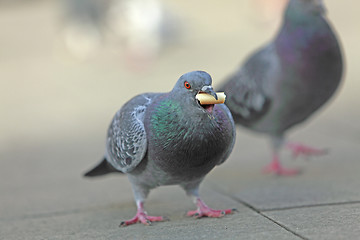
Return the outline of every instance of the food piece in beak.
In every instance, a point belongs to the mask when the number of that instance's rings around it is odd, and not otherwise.
[[[217,99],[215,99],[215,97],[207,93],[203,92],[199,92],[196,96],[196,99],[199,101],[200,105],[220,104],[224,103],[226,98],[226,95],[223,93],[225,92],[220,92],[216,93],[217,97]]]
[[[225,102],[226,95],[222,92],[216,93],[212,91],[212,94],[203,92],[199,92],[196,96],[196,98],[198,101],[201,107],[203,107],[208,113],[212,113],[214,106],[214,104],[220,104]],[[216,98],[214,96],[215,94]]]

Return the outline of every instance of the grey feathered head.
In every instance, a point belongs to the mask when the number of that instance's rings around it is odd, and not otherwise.
[[[207,108],[212,108],[214,104],[202,105],[196,100],[199,93],[203,93],[208,94],[212,96],[217,100],[217,95],[213,89],[212,84],[212,79],[210,75],[206,72],[202,71],[193,71],[182,75],[177,82],[174,87],[171,93],[174,95],[182,96],[181,97],[184,101],[188,101],[189,99],[200,107],[201,107],[207,110]]]

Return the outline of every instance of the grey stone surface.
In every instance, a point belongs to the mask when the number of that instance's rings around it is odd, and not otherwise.
[[[2,152],[0,164],[0,173],[2,180],[0,186],[0,198],[1,202],[0,209],[0,219],[9,219],[18,218],[22,216],[40,215],[52,212],[70,211],[78,209],[85,205],[88,206],[100,205],[106,196],[111,199],[113,197],[114,202],[125,200],[132,200],[131,188],[125,176],[114,178],[92,180],[86,180],[81,175],[96,162],[101,157],[102,147],[98,149],[94,146],[90,146],[83,141],[77,140],[73,137],[70,143],[58,142],[43,143],[42,145],[34,146],[30,148],[23,146],[21,151],[13,150],[15,151]],[[107,188],[119,189],[119,191],[105,192]],[[98,154],[91,150],[92,149],[97,149]],[[121,194],[120,189],[125,193]]]
[[[235,235],[237,239],[267,239],[270,235],[277,239],[299,239],[298,237],[287,231],[278,227],[278,225],[236,202],[215,192],[205,189],[203,191],[205,201],[214,208],[221,208],[236,207],[238,211],[221,219],[214,219],[208,218],[196,219],[185,216],[186,211],[195,207],[179,187],[165,187],[154,191],[146,205],[147,212],[154,215],[159,214],[167,216],[171,221],[156,223],[148,227],[139,224],[127,227],[117,227],[121,221],[132,217],[136,210],[134,205],[131,201],[114,204],[107,203],[105,196],[103,205],[92,207],[81,207],[80,209],[49,213],[24,216],[14,219],[0,219],[0,230],[2,239],[145,239],[234,239]]]
[[[330,145],[330,152],[327,156],[315,157],[308,161],[305,161],[301,159],[293,160],[285,154],[284,159],[284,164],[299,167],[304,171],[301,175],[291,178],[284,178],[266,175],[260,175],[261,167],[265,165],[269,160],[270,155],[251,153],[247,154],[245,159],[241,160],[242,152],[238,147],[231,157],[231,168],[220,168],[213,173],[211,181],[215,188],[248,203],[261,210],[330,203],[338,203],[352,201],[360,201],[360,176],[357,171],[360,167],[360,162],[357,156],[358,143],[347,141],[343,143],[342,139],[331,138],[327,139],[321,135],[322,140]],[[250,155],[252,155],[256,163],[251,163]],[[217,185],[217,181],[221,181],[222,185]],[[241,145],[242,140],[236,141]],[[313,142],[316,137],[313,138],[309,137]],[[247,165],[250,167],[242,168]],[[313,133],[308,135],[317,135]]]
[[[334,239],[338,240],[343,239],[359,239],[360,235],[360,227],[359,223],[360,219],[360,204],[342,204],[340,205],[334,205],[317,207],[301,208],[279,211],[275,211],[265,212],[264,214],[270,217],[281,224],[290,229],[294,229],[295,232],[308,239],[325,239],[329,240]]]

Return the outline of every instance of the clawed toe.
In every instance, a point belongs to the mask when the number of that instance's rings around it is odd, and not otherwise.
[[[297,175],[302,172],[298,169],[288,169],[281,166],[283,165],[281,165],[277,155],[274,155],[274,156],[270,164],[266,166],[263,170],[263,173],[273,173],[279,176],[292,176]]]
[[[326,154],[329,152],[328,149],[319,149],[303,145],[304,144],[294,143],[289,143],[285,146],[290,149],[292,153],[294,158],[296,158],[299,156],[303,156],[307,157],[312,156],[317,156]]]
[[[119,227],[123,227],[137,223],[139,223],[138,222],[143,224],[149,226],[154,222],[164,221],[168,221],[168,218],[160,216],[149,216],[146,214],[142,212],[143,213],[137,213],[134,218],[130,219],[131,220],[124,221],[120,223]]]
[[[206,217],[210,217],[217,218],[225,216],[226,214],[230,214],[237,210],[236,209],[232,209],[216,210],[208,207],[202,200],[198,198],[197,200],[197,204],[198,208],[197,210],[188,211],[187,216],[192,216],[196,218]]]
[[[210,208],[205,210],[204,209],[200,210],[190,211],[186,214],[189,216],[192,216],[196,218],[206,217],[210,217],[217,218],[222,217],[233,212],[234,211],[233,209],[217,210],[215,210]]]
[[[299,169],[291,169],[280,167],[281,166],[275,167],[271,165],[267,165],[263,170],[264,173],[275,174],[281,176],[292,176],[297,175],[301,173],[301,170]]]

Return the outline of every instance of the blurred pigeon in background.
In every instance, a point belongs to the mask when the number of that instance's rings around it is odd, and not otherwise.
[[[334,33],[324,15],[324,6],[321,0],[290,0],[284,14],[281,28],[274,40],[264,46],[250,56],[239,70],[232,75],[220,89],[224,90],[227,95],[226,103],[233,115],[235,122],[255,131],[264,133],[270,136],[273,150],[272,162],[263,170],[281,175],[291,175],[299,173],[297,169],[284,169],[279,162],[279,151],[284,144],[293,151],[293,155],[313,155],[322,154],[326,151],[316,149],[299,144],[286,142],[284,140],[286,131],[295,125],[304,121],[323,105],[334,93],[338,87],[342,77],[343,67],[341,49]]]
[[[201,199],[198,192],[199,186],[206,175],[216,166],[224,162],[231,153],[235,139],[235,126],[229,110],[224,104],[213,104],[201,105],[197,98],[200,93],[214,96],[214,101],[217,96],[212,87],[212,79],[208,73],[201,71],[194,71],[181,76],[172,91],[167,93],[147,93],[138,95],[126,103],[116,114],[109,128],[108,133],[105,158],[99,165],[84,175],[89,177],[97,176],[113,172],[119,172],[126,173],[132,186],[137,207],[137,212],[134,218],[121,223],[121,227],[139,222],[148,225],[153,221],[164,221],[162,216],[148,216],[144,210],[143,205],[150,190],[161,185],[180,185],[194,200],[198,210],[188,212],[188,216],[200,217],[204,216],[213,217],[220,217],[232,212],[232,209],[216,210],[209,208]]]
[[[180,37],[179,33],[181,30],[179,17],[174,15],[160,0],[63,0],[65,12],[64,17],[64,29],[63,34],[66,47],[74,56],[83,59],[88,57],[104,42],[106,35],[111,36],[119,43],[119,51],[123,51],[123,55],[126,63],[129,67],[136,70],[145,68],[160,55],[162,49],[170,45],[178,42]]]
[[[63,0],[64,13],[63,20],[63,36],[65,45],[72,55],[80,59],[85,59],[95,52],[104,40],[104,35],[106,28],[107,13],[112,0]]]
[[[118,36],[121,42],[124,53],[125,60],[129,67],[132,68],[145,67],[157,58],[163,49],[172,44],[177,44],[180,38],[181,26],[178,16],[175,16],[170,9],[163,4],[160,0],[116,0],[108,13],[108,21],[110,29]]]

